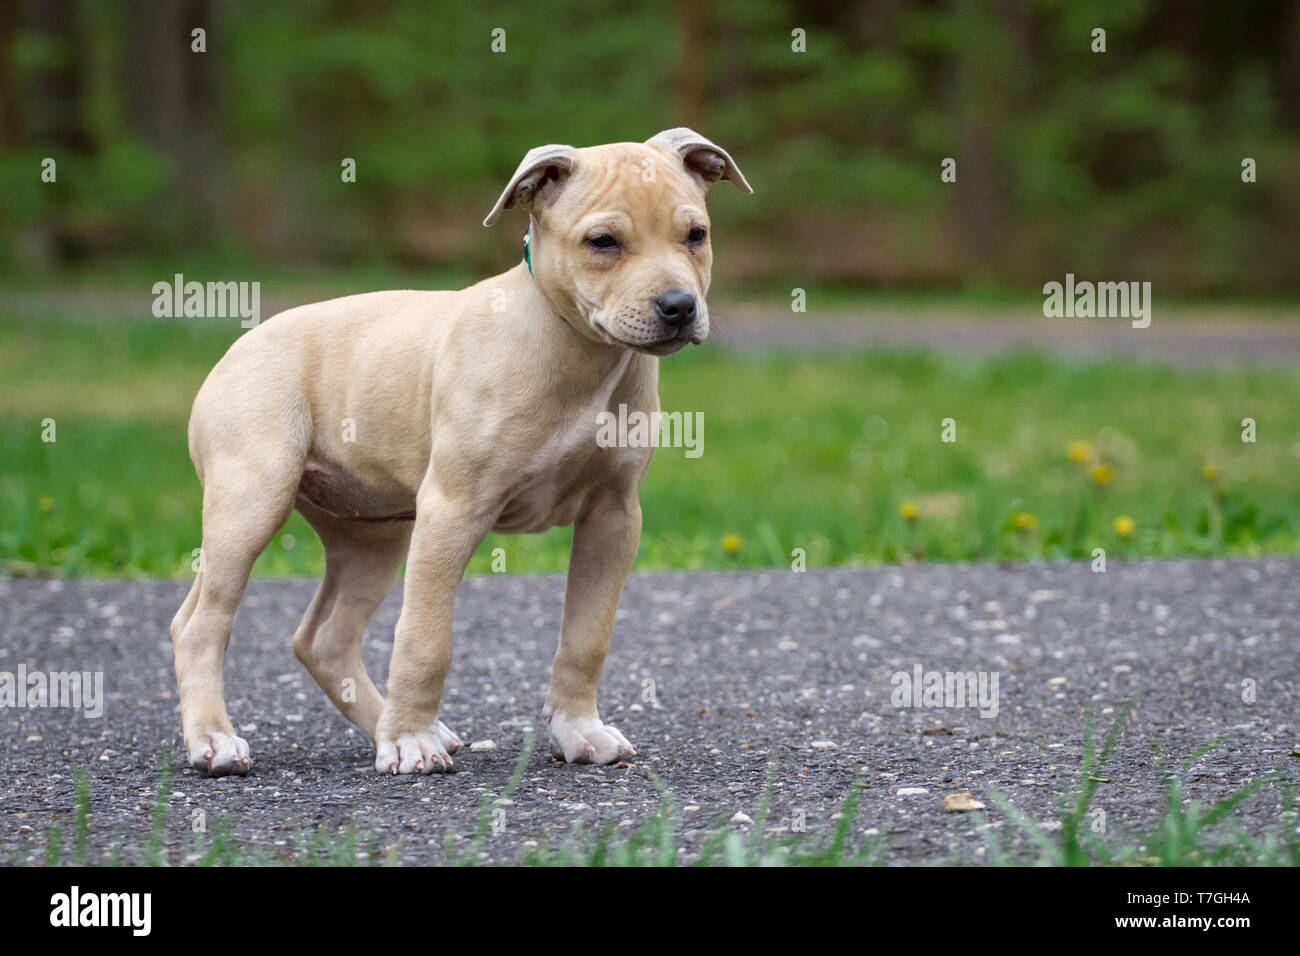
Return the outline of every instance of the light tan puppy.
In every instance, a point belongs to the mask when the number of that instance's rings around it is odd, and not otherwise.
[[[189,426],[190,453],[204,489],[201,570],[171,626],[185,740],[191,765],[210,775],[248,772],[249,746],[235,733],[224,703],[222,667],[233,618],[254,561],[296,506],[318,533],[327,552],[325,577],[294,638],[294,651],[342,713],[372,738],[379,772],[426,773],[448,770],[460,741],[438,720],[442,688],[452,657],[452,604],[468,561],[488,531],[527,534],[573,523],[574,533],[559,645],[543,713],[553,752],[571,762],[607,763],[635,753],[625,736],[597,716],[597,690],[622,588],[636,553],[641,525],[638,490],[654,449],[600,447],[595,440],[598,414],[626,405],[629,411],[658,412],[657,360],[707,336],[711,254],[705,193],[720,178],[752,191],[729,154],[697,133],[682,127],[660,133],[644,144],[621,143],[584,149],[551,145],[529,151],[484,223],[517,204],[530,212],[530,261],[459,292],[397,291],[358,295],[290,309],[242,336],[209,374],[195,401]],[[406,560],[404,600],[395,633],[386,700],[364,670],[360,650],[365,624],[387,593]]]

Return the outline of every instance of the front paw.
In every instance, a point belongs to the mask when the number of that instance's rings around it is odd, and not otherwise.
[[[604,724],[597,716],[569,718],[561,711],[552,712],[549,708],[543,712],[543,719],[550,724],[550,745],[552,754],[570,763],[589,764],[608,764],[636,755],[636,751],[620,731],[611,725]]]
[[[395,741],[380,741],[377,745],[375,768],[379,773],[404,774],[421,774],[450,772],[453,764],[436,726],[432,732],[400,735]]]
[[[197,739],[192,746],[187,747],[190,765],[204,776],[215,777],[230,775],[247,775],[251,766],[248,743],[243,739],[233,734],[217,732]]]
[[[431,733],[436,733],[444,747],[448,753],[455,753],[463,747],[463,744],[459,737],[453,732],[441,721],[436,721],[434,725],[431,729]]]

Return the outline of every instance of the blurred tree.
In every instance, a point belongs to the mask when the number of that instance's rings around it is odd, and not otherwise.
[[[212,0],[134,0],[128,6],[127,28],[132,55],[126,57],[127,95],[130,133],[172,162],[173,177],[168,191],[151,209],[148,226],[153,235],[172,241],[208,242],[217,235],[225,199],[221,172],[225,164],[217,90],[222,63],[217,16],[219,5]],[[204,29],[206,53],[193,50],[193,30]]]
[[[515,254],[517,234],[474,227],[525,150],[539,143],[643,139],[664,127],[690,124],[734,151],[758,191],[751,199],[723,198],[729,252],[717,266],[756,279],[911,285],[987,280],[1032,288],[1067,271],[1147,276],[1168,291],[1300,292],[1300,2],[1289,0],[1112,0],[1096,4],[1074,0],[681,0],[671,5],[630,5],[609,0],[550,0],[545,5],[430,4],[422,0],[316,0],[263,6],[224,0],[137,0],[119,7],[93,0],[22,0],[0,7],[0,266],[120,253],[158,257],[219,251],[245,260],[350,264],[373,258],[420,268],[452,259],[468,271],[502,264]],[[37,176],[41,156],[60,157],[60,186],[44,189]],[[1258,162],[1258,183],[1242,184],[1239,163],[1248,155]],[[358,182],[345,185],[338,174],[345,156],[357,161]],[[940,161],[957,159],[957,183],[940,183]],[[207,29],[207,53],[191,53],[191,29]],[[1092,30],[1107,30],[1107,52],[1091,52]],[[804,30],[806,51],[791,48],[794,29]]]
[[[711,23],[706,0],[678,0],[680,56],[677,73],[677,102],[681,125],[696,129],[706,126],[705,109],[705,71],[710,45],[708,41]]]

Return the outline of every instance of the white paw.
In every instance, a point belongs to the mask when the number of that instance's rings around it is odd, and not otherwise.
[[[437,721],[431,731],[436,733],[445,749],[448,753],[455,753],[463,747],[463,743],[442,721]]]
[[[244,775],[248,773],[251,766],[249,746],[245,740],[237,736],[214,732],[197,746],[189,749],[190,765],[206,776],[218,777],[231,774]]]
[[[620,731],[613,726],[605,724],[597,717],[567,718],[562,711],[549,712],[544,710],[542,718],[550,724],[550,744],[552,753],[570,763],[608,764],[635,755],[636,751]]]
[[[452,768],[452,760],[442,739],[442,728],[440,724],[433,732],[400,735],[396,741],[379,742],[374,768],[381,773],[404,774],[422,774],[446,772]]]

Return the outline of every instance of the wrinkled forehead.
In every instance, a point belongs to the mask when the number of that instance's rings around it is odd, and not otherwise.
[[[669,227],[690,211],[705,215],[705,193],[701,184],[684,169],[676,157],[645,144],[619,143],[576,150],[573,174],[555,203],[555,212],[562,212],[565,221],[575,221],[593,214],[612,212],[627,214],[640,224]]]

